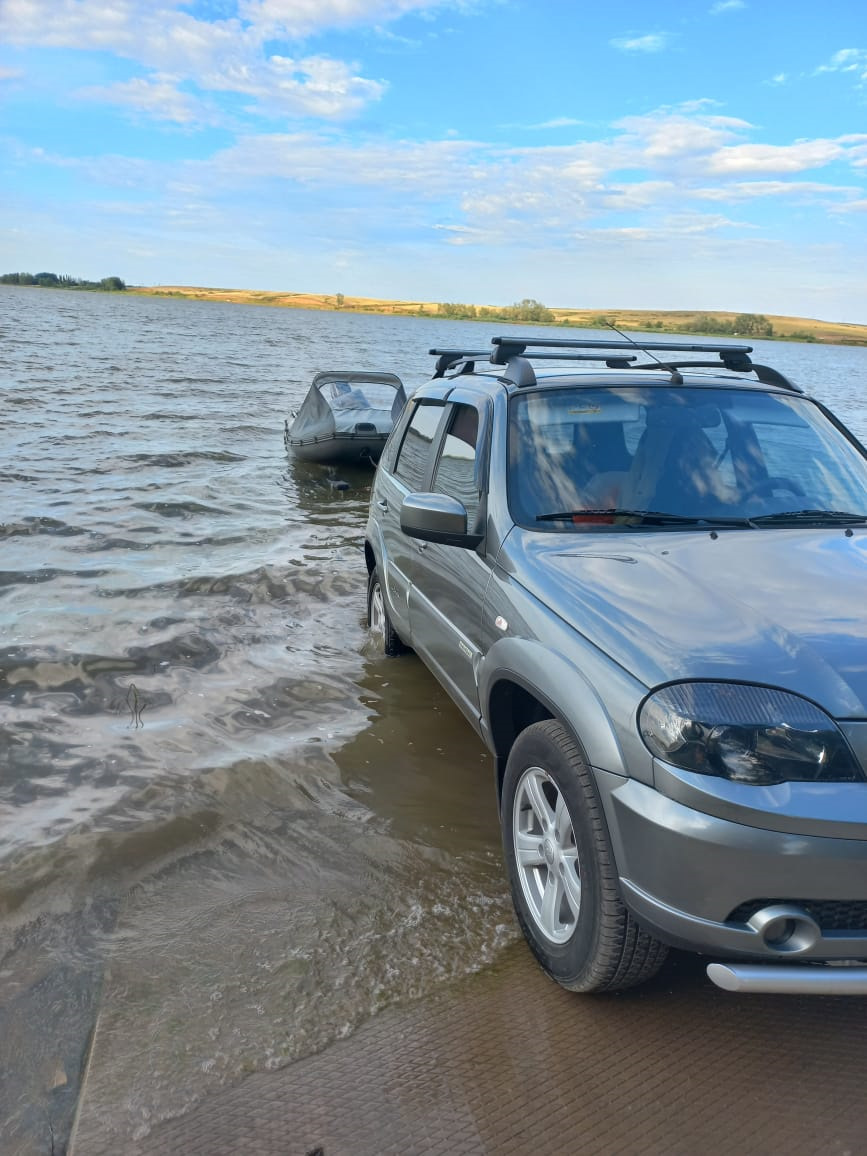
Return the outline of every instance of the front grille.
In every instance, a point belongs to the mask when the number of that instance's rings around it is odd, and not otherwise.
[[[751,899],[741,904],[731,912],[727,918],[726,923],[746,923],[756,911],[769,906],[782,904],[796,906],[807,912],[816,922],[823,932],[832,931],[861,932],[867,931],[867,900],[854,900],[848,901],[771,898]]]

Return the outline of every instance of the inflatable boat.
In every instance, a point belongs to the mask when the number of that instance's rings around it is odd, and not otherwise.
[[[284,423],[284,439],[287,449],[303,460],[325,463],[341,463],[378,460],[388,435],[406,402],[406,395],[400,378],[393,374],[355,371],[326,371],[317,374],[303,403]]]

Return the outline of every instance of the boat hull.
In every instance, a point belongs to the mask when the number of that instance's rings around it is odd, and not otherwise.
[[[344,433],[336,433],[330,436],[313,439],[294,439],[287,436],[285,440],[287,448],[299,459],[323,464],[340,463],[348,463],[363,464],[367,462],[374,464],[379,460],[388,435],[360,435]]]

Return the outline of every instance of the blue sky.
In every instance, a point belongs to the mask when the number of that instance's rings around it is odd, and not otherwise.
[[[0,0],[0,272],[46,270],[90,278],[117,275],[134,284],[187,284],[498,304],[534,297],[548,305],[594,308],[732,309],[867,323],[867,19],[862,0],[626,0],[618,4],[524,0]]]

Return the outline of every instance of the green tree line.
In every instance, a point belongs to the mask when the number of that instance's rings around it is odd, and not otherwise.
[[[0,274],[0,284],[32,285],[46,287],[111,291],[121,291],[126,289],[126,285],[120,277],[112,276],[103,278],[99,281],[93,281],[47,272],[34,274],[23,272]]]
[[[675,332],[714,335],[765,337],[769,338],[774,336],[773,326],[766,316],[758,314],[740,314],[730,320],[702,313],[696,315],[691,319],[678,317],[676,325],[671,327]],[[590,318],[590,323],[593,327],[604,328],[611,326],[624,327],[615,316],[599,314]],[[669,331],[670,327],[662,320],[651,320],[637,326],[634,321],[628,328],[656,329]]]
[[[533,299],[526,298],[508,307],[479,307],[457,303],[438,303],[438,315],[449,319],[497,320],[517,322],[555,322],[555,316],[547,307]]]
[[[700,314],[695,317],[691,323],[682,326],[682,331],[706,334],[711,334],[758,337],[773,337],[773,324],[763,315],[755,314],[740,314],[731,320],[720,319],[706,314]]]

